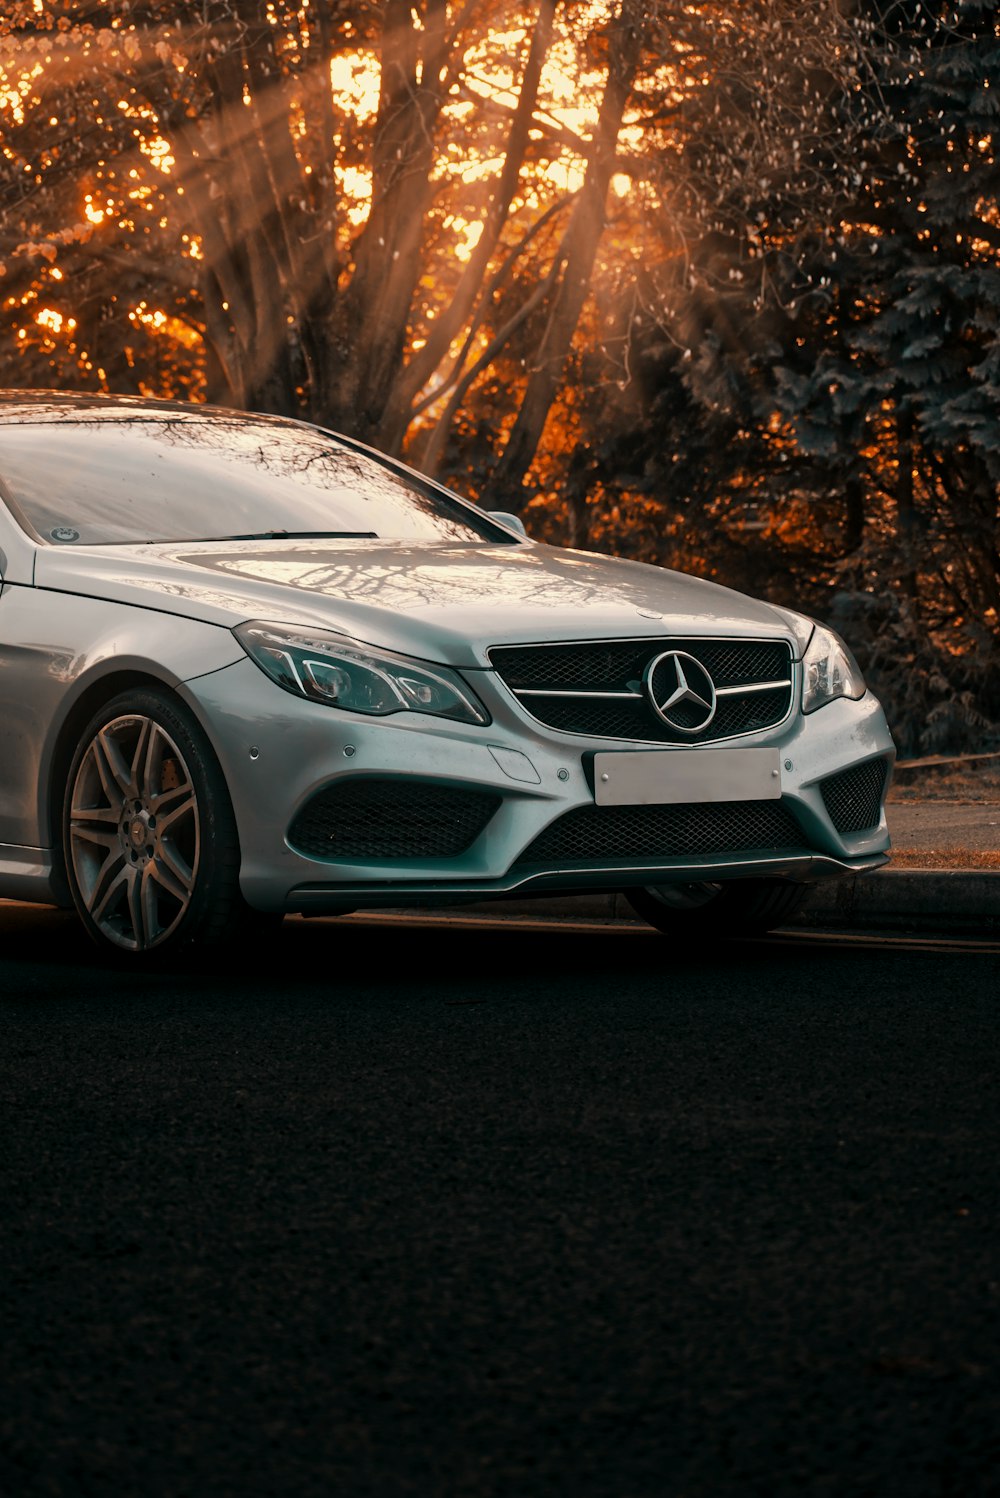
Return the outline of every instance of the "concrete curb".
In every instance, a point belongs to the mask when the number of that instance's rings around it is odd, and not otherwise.
[[[1000,871],[964,870],[915,870],[886,868],[867,875],[850,876],[816,885],[804,908],[788,925],[808,928],[899,931],[976,936],[1000,933]],[[623,894],[612,894],[485,902],[461,906],[461,913],[558,920],[567,918],[633,921],[637,919]]]
[[[794,924],[840,928],[898,930],[976,934],[1000,933],[1000,871],[894,869],[890,867],[868,875],[853,876],[816,887],[806,907],[797,916]]]
[[[934,755],[906,761],[896,760],[893,772],[893,783],[910,782],[920,779],[923,774],[971,767],[985,761],[1000,760],[1000,749],[953,756]]]

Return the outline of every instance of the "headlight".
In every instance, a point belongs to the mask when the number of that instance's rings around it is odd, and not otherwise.
[[[332,632],[252,621],[238,626],[232,631],[252,660],[281,687],[296,695],[345,711],[382,716],[404,711],[421,712],[466,723],[485,725],[491,721],[488,713],[458,674],[442,666],[430,665],[372,647]]]
[[[844,697],[856,699],[864,695],[866,688],[862,673],[849,649],[833,631],[817,624],[803,656],[803,679],[802,702],[803,712],[808,713],[835,699]]]

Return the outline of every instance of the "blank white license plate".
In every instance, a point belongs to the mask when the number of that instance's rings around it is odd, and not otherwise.
[[[595,798],[597,805],[625,805],[777,799],[781,796],[780,757],[777,749],[751,748],[743,749],[708,749],[594,754]]]

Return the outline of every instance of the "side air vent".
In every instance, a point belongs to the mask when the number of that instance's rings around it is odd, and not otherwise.
[[[288,832],[289,844],[310,857],[359,861],[451,858],[462,854],[475,842],[502,802],[499,795],[430,782],[401,779],[355,779],[337,782],[315,795],[297,814]]]
[[[888,775],[888,762],[880,758],[856,766],[829,777],[820,783],[820,790],[826,809],[837,832],[843,834],[855,833],[875,829],[879,824]]]

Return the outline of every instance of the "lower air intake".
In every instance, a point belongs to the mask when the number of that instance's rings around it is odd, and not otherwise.
[[[820,783],[820,789],[826,809],[837,832],[843,834],[856,833],[877,828],[881,818],[882,802],[886,787],[888,768],[886,760],[879,758],[854,767],[827,778]]]
[[[544,830],[519,858],[518,864],[560,865],[608,860],[641,863],[700,855],[804,849],[804,837],[796,821],[779,801],[612,807],[587,806],[570,811]]]
[[[359,861],[452,858],[466,851],[476,840],[501,804],[500,795],[427,782],[398,779],[355,779],[334,784],[314,796],[296,815],[288,834],[290,845],[311,857]]]

